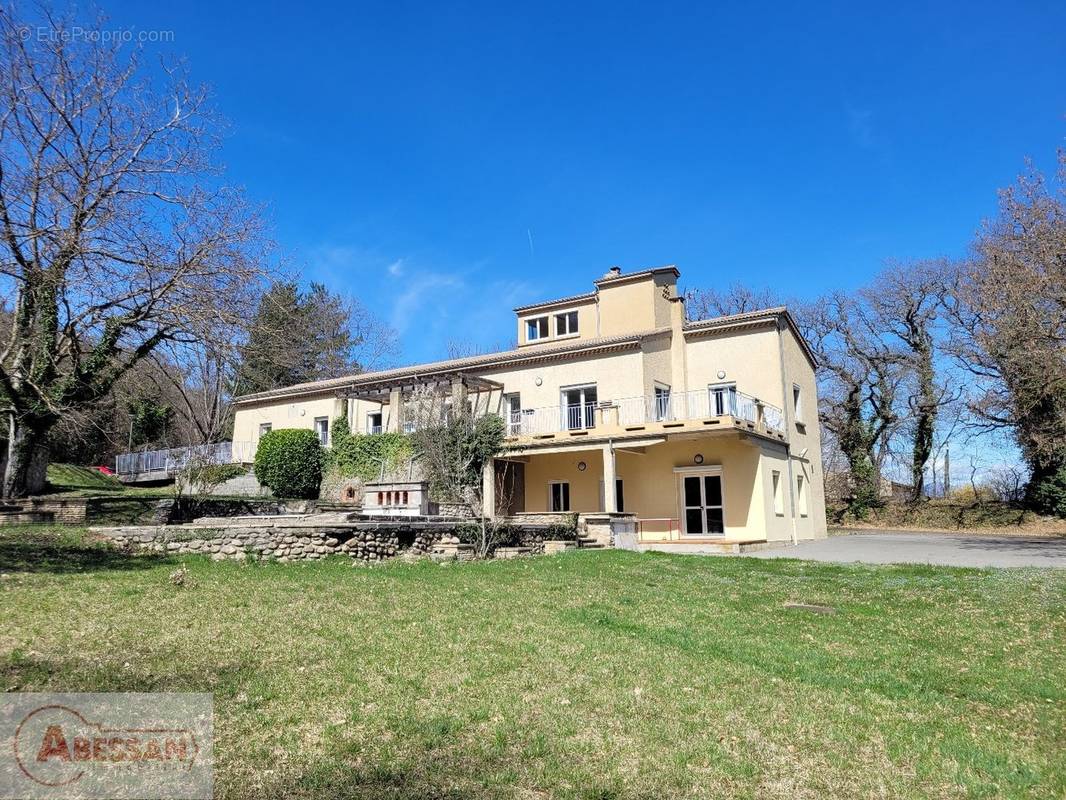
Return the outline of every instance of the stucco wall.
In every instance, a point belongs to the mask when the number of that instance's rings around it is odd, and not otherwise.
[[[642,354],[638,351],[632,350],[591,357],[587,356],[566,361],[557,361],[525,367],[520,369],[487,371],[477,374],[503,384],[507,393],[520,392],[522,408],[547,408],[560,406],[560,388],[567,386],[596,383],[599,401],[641,396],[643,392]],[[499,392],[493,392],[490,403],[492,408],[498,408]],[[539,377],[541,385],[536,385]]]
[[[738,390],[782,408],[783,401],[777,332],[771,325],[760,329],[687,337],[686,356],[688,387],[690,391],[706,389],[712,383],[735,382]],[[725,372],[725,378],[718,378],[719,372]]]
[[[794,334],[787,328],[782,331],[780,343],[785,376],[786,407],[789,413],[790,425],[789,433],[793,460],[793,491],[796,475],[803,474],[807,480],[809,513],[805,518],[797,512],[797,538],[822,537],[826,535],[825,501],[820,428],[818,420],[816,376],[813,369]],[[801,392],[801,421],[797,424],[793,405],[792,384],[799,385]]]
[[[313,429],[315,417],[328,417],[332,428],[333,419],[343,412],[343,406],[332,393],[280,402],[276,401],[265,401],[253,404],[242,404],[237,407],[234,421],[233,442],[259,442],[259,426],[268,422],[274,430],[286,428]]]
[[[647,279],[610,285],[599,288],[600,332],[602,336],[610,336],[634,332],[652,330],[656,327],[655,320],[654,293],[655,285],[651,278]]]

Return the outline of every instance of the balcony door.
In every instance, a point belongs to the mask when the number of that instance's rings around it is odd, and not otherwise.
[[[513,436],[518,436],[524,434],[523,425],[523,415],[519,393],[510,393],[503,396],[504,413],[507,426],[508,435]]]
[[[597,390],[595,384],[562,388],[560,406],[562,419],[561,426],[563,430],[575,430],[590,429],[595,427],[595,410],[597,402]]]
[[[709,387],[711,416],[718,417],[729,415],[735,416],[737,412],[737,392],[735,384],[717,384]]]
[[[696,536],[721,535],[725,534],[722,480],[720,469],[695,472],[681,472],[681,495],[682,529],[686,535]]]

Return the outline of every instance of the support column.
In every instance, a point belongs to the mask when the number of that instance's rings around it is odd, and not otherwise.
[[[390,391],[389,400],[389,408],[387,420],[385,426],[386,430],[390,432],[398,432],[401,430],[402,398],[401,390],[397,388]]]
[[[609,443],[603,446],[603,458],[604,510],[608,513],[617,513],[616,478],[616,457],[613,444]]]
[[[483,469],[482,482],[482,513],[486,518],[493,519],[496,517],[496,498],[495,459],[490,459],[485,465]]]

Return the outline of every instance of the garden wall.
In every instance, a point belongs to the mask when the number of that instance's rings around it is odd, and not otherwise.
[[[238,524],[221,527],[205,525],[157,526],[134,526],[92,529],[94,533],[127,550],[185,555],[207,555],[218,560],[229,558],[275,559],[284,562],[299,560],[317,560],[333,554],[348,555],[357,560],[379,561],[408,552],[414,555],[428,555],[437,541],[454,527],[444,523],[355,523],[331,525],[311,525],[265,519],[261,522],[245,520]]]
[[[86,498],[48,498],[19,499],[0,503],[0,525],[11,525],[35,523],[80,525],[86,522]]]

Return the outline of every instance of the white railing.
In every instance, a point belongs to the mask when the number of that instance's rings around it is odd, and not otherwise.
[[[256,442],[228,442],[223,442],[167,449],[124,453],[116,456],[116,472],[119,476],[150,473],[161,473],[172,475],[179,472],[193,462],[200,464],[220,464],[251,463],[255,458]]]
[[[750,395],[727,388],[723,389],[706,389],[628,398],[594,404],[574,405],[527,409],[511,412],[507,420],[508,435],[513,437],[543,435],[565,431],[594,429],[601,424],[625,427],[657,422],[675,422],[710,419],[729,416],[763,427],[773,433],[784,433],[782,409],[762,402]]]

